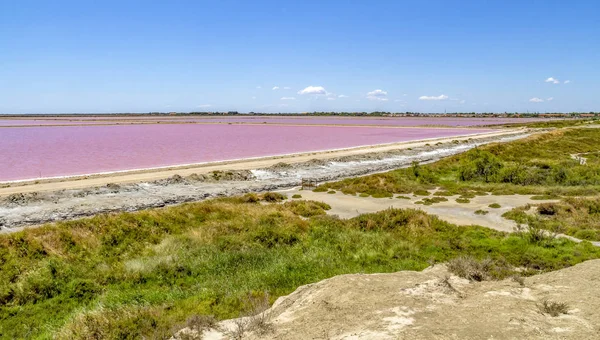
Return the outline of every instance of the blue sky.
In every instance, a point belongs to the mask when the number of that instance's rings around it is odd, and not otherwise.
[[[427,1],[232,1],[228,0],[212,1],[52,1],[0,0],[0,113],[37,113],[237,110],[242,112],[365,111],[471,112],[538,111],[600,111],[600,1]]]

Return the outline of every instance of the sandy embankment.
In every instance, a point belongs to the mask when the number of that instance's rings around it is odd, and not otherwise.
[[[110,212],[133,211],[218,197],[239,195],[245,193],[283,189],[298,186],[303,178],[322,182],[375,173],[408,166],[415,160],[422,163],[431,162],[488,143],[526,137],[530,133],[525,130],[495,132],[477,136],[449,138],[316,153],[312,153],[243,161],[221,163],[134,173],[123,173],[77,180],[73,179],[21,185],[1,189],[0,204],[0,232],[16,231],[23,227],[40,225],[44,223],[72,219]],[[219,174],[209,173],[217,170],[226,170]]]
[[[407,271],[385,274],[357,274],[343,275],[300,287],[290,295],[279,298],[271,308],[256,316],[219,322],[216,327],[202,331],[202,339],[215,340],[233,339],[235,335],[242,334],[244,339],[277,339],[281,340],[308,339],[361,339],[365,340],[398,339],[597,339],[600,332],[600,298],[597,274],[600,270],[600,260],[592,260],[565,269],[524,278],[522,284],[514,280],[471,282],[451,274],[445,265],[436,265],[421,272]],[[565,303],[566,314],[551,315],[541,307],[544,301]],[[186,339],[185,335],[199,335],[197,331],[185,329],[173,339]]]
[[[22,193],[77,189],[102,186],[109,184],[122,184],[154,181],[171,177],[176,174],[184,177],[193,174],[200,174],[223,170],[248,170],[265,168],[281,162],[292,164],[300,163],[316,159],[320,160],[341,157],[356,156],[371,153],[382,153],[390,151],[421,147],[429,143],[446,143],[456,140],[460,141],[471,139],[476,141],[483,139],[513,135],[517,133],[525,133],[527,129],[510,129],[455,137],[426,139],[415,141],[332,150],[302,153],[286,155],[227,161],[215,162],[140,170],[127,171],[62,178],[46,179],[18,182],[8,182],[0,185],[0,196]]]

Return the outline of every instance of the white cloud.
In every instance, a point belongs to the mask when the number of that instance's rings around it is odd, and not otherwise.
[[[403,96],[407,96],[407,94],[403,94]]]
[[[283,97],[279,100],[294,100],[297,98],[293,97]]]
[[[338,98],[348,98],[349,96],[341,94],[342,95],[338,95]]]
[[[290,87],[283,87],[284,90],[289,90],[292,88]]]
[[[540,98],[536,97],[532,98],[528,101],[536,103],[544,102],[544,100]]]
[[[197,108],[207,108],[213,106],[210,104],[201,104],[203,105],[198,105]]]
[[[564,84],[567,84],[571,82],[570,80],[566,80],[565,82],[564,80]]]
[[[280,88],[281,87],[275,86],[271,89],[274,90],[279,90]]]
[[[460,100],[459,103],[461,104],[465,104],[466,102],[466,100],[462,99],[464,100]]]
[[[250,97],[254,100],[256,99],[256,96],[254,96]]]
[[[558,79],[551,77],[548,78],[544,81],[548,83],[558,84],[561,82]]]
[[[555,98],[552,97],[550,97],[545,100],[547,101],[551,101]]]
[[[367,93],[367,99],[371,100],[386,101],[388,100],[387,96],[387,92],[379,89],[377,89],[373,91]]]
[[[423,96],[419,97],[419,100],[432,100],[436,101],[443,100],[447,100],[449,97],[447,95],[441,94],[443,95],[435,96]]]
[[[262,86],[257,86],[256,89],[262,89]]]
[[[333,97],[328,97],[327,100],[328,100],[332,101],[336,99]]]
[[[314,95],[327,95],[327,91],[321,86],[309,86],[304,89],[298,92],[298,94],[303,95],[307,94]]]

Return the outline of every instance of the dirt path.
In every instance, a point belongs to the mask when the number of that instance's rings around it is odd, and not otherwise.
[[[505,232],[513,232],[517,225],[514,221],[503,218],[502,214],[515,208],[529,204],[536,204],[548,202],[554,202],[558,200],[530,200],[531,196],[521,195],[512,195],[496,196],[492,195],[478,196],[470,199],[470,203],[462,204],[455,201],[459,196],[449,196],[447,202],[441,202],[428,206],[414,203],[424,198],[423,196],[403,195],[411,199],[393,198],[377,198],[346,195],[339,192],[333,194],[312,192],[296,188],[288,190],[281,190],[290,197],[295,194],[301,195],[303,199],[321,201],[329,204],[332,208],[328,213],[332,215],[337,215],[342,218],[351,218],[361,214],[381,211],[391,207],[404,209],[408,208],[419,209],[454,224],[461,225],[478,225]],[[488,211],[487,215],[478,215],[474,213],[478,210]],[[489,205],[494,203],[501,204],[500,208],[490,208]]]
[[[3,184],[5,187],[0,188],[0,196],[23,193],[77,189],[102,186],[112,183],[117,184],[147,182],[168,178],[174,175],[187,176],[194,173],[201,174],[221,170],[248,170],[268,167],[280,162],[291,163],[300,163],[315,159],[324,159],[385,152],[420,147],[430,143],[447,143],[453,140],[463,141],[470,138],[474,140],[512,135],[519,132],[524,133],[525,129],[511,129],[458,137],[426,139],[425,140],[343,149],[330,151],[312,152],[289,155],[230,161],[215,162],[185,166],[169,167],[164,168],[122,172],[107,174],[80,176],[58,179],[51,179]]]

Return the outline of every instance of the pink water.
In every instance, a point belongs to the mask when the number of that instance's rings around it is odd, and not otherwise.
[[[22,119],[16,120],[0,119],[0,126],[45,125],[112,124],[119,122],[123,123],[142,122],[169,122],[222,123],[248,123],[259,124],[263,123],[276,124],[343,125],[417,126],[465,126],[496,125],[512,123],[521,123],[551,120],[553,118],[490,118],[424,117],[307,117],[295,116],[291,117],[271,116],[235,116],[221,117],[173,116],[98,116],[80,117],[56,117],[32,120]]]
[[[0,119],[0,127],[25,126],[30,126],[53,125],[90,125],[107,124],[107,122],[100,121],[86,120],[67,120],[63,119],[59,120],[40,120],[34,119]]]
[[[452,128],[442,129],[420,128],[387,128],[365,127],[253,125],[222,125],[170,124],[166,125],[127,125],[0,128],[0,181],[4,181],[75,175],[176,165],[323,150],[415,140],[427,138],[447,137],[491,131],[484,129],[470,129]]]

